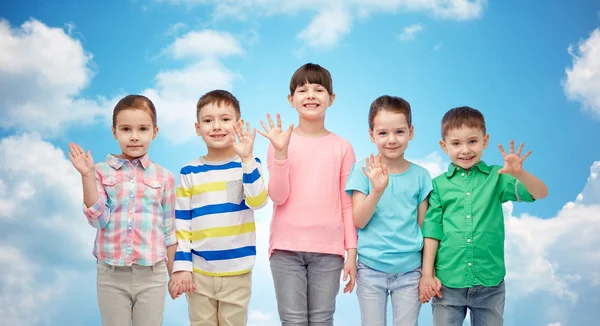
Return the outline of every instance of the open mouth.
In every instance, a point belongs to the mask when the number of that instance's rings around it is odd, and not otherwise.
[[[475,156],[473,156],[469,157],[459,158],[460,161],[464,161],[467,162],[473,159]]]
[[[310,109],[314,109],[320,106],[319,104],[313,103],[310,103],[302,105],[306,108]]]
[[[216,139],[222,139],[226,137],[226,134],[215,134],[217,135],[212,135],[209,137]]]

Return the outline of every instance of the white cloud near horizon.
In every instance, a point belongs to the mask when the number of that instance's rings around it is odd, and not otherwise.
[[[600,121],[600,27],[592,31],[587,39],[583,39],[576,45],[570,45],[568,51],[572,58],[572,66],[565,69],[566,73],[566,79],[562,81],[565,94],[569,99],[581,103],[582,109],[596,119]]]

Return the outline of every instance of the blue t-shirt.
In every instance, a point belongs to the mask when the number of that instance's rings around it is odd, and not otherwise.
[[[411,162],[408,169],[403,174],[389,174],[389,182],[376,207],[373,216],[365,227],[358,232],[358,259],[371,268],[387,273],[403,273],[413,270],[421,265],[421,252],[423,245],[423,239],[420,227],[417,222],[417,212],[419,204],[426,199],[432,189],[432,184],[429,172],[424,168]],[[345,191],[351,195],[354,189],[367,195],[371,192],[372,186],[368,178],[361,169],[365,164],[364,160],[355,163],[347,180]]]

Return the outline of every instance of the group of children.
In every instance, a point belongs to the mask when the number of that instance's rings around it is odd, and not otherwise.
[[[256,254],[254,210],[264,207],[270,197],[273,207],[268,253],[281,325],[331,326],[342,273],[346,292],[352,292],[356,283],[362,326],[385,325],[388,297],[392,302],[393,325],[417,325],[421,304],[432,300],[433,322],[435,326],[462,325],[469,309],[472,326],[502,325],[504,304],[504,224],[501,203],[508,201],[531,201],[546,197],[548,189],[543,182],[523,169],[523,144],[516,151],[511,140],[509,154],[499,145],[505,165],[488,165],[480,159],[489,141],[482,113],[470,107],[453,108],[442,117],[440,146],[452,162],[447,171],[432,180],[426,169],[405,159],[404,154],[414,133],[410,103],[399,97],[383,95],[373,102],[368,113],[369,136],[379,153],[357,162],[351,143],[324,128],[325,112],[335,99],[330,72],[318,65],[309,63],[299,68],[291,78],[289,104],[298,111],[299,123],[285,128],[278,113],[275,120],[268,114],[259,133],[270,141],[267,157],[268,187],[263,180],[261,160],[253,155],[256,130],[242,120],[238,100],[228,91],[216,90],[204,94],[197,103],[195,129],[207,146],[207,153],[182,167],[177,188],[172,173],[150,160],[146,151],[158,132],[156,110],[150,99],[140,95],[129,95],[119,101],[114,109],[112,131],[123,153],[108,155],[105,161],[95,165],[90,152],[71,142],[69,157],[82,177],[84,210],[88,223],[98,229],[93,252],[97,260],[97,282],[98,300],[103,325],[161,325],[167,288],[173,300],[184,293],[188,300],[190,325],[246,325],[251,291],[251,277]]]

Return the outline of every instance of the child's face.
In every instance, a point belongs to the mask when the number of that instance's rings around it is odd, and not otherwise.
[[[151,115],[149,112],[139,109],[125,109],[118,113],[115,120],[116,127],[112,128],[114,138],[117,140],[122,151],[121,157],[128,160],[132,160],[146,154],[149,148],[151,142],[156,136],[158,132],[158,127],[154,127]]]
[[[231,136],[235,134],[234,129],[234,125],[237,120],[237,116],[235,108],[230,105],[223,105],[219,106],[219,103],[211,103],[199,109],[198,120],[195,124],[195,127],[197,135],[202,137],[208,148],[221,149],[233,146]]]
[[[327,108],[332,105],[335,98],[335,94],[329,94],[326,88],[319,84],[313,84],[308,83],[297,87],[293,95],[288,95],[288,100],[292,106],[296,109],[301,118],[310,120],[321,119],[324,117]]]
[[[440,141],[440,145],[444,151],[448,154],[451,160],[455,165],[467,170],[476,164],[480,162],[484,149],[488,146],[489,135],[483,133],[482,129],[467,127],[464,126],[458,129],[450,129],[445,136],[444,140]]]
[[[380,154],[385,158],[392,160],[399,158],[403,158],[406,149],[408,145],[409,140],[412,140],[414,134],[414,130],[413,126],[409,126],[405,114],[401,113],[393,112],[382,110],[377,113],[373,120],[373,129],[369,131],[371,141],[376,144],[376,146]]]

